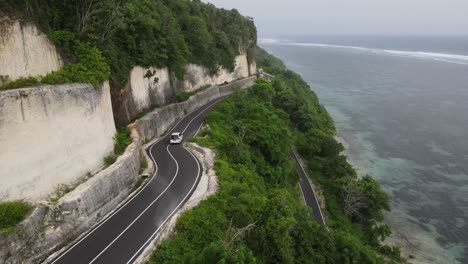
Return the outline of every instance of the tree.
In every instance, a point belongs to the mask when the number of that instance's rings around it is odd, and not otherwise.
[[[366,221],[370,221],[374,220],[377,222],[382,222],[384,219],[383,211],[390,211],[390,205],[389,198],[387,193],[383,191],[379,183],[369,175],[366,176],[357,181],[356,185],[358,189],[363,195],[366,202],[365,207],[361,210],[364,218]]]
[[[275,95],[275,91],[270,82],[269,83],[266,79],[260,78],[258,79],[257,79],[255,84],[253,88],[252,87],[252,92],[256,97],[262,101],[267,102],[272,105],[272,99]]]
[[[76,29],[79,34],[83,34],[87,32],[90,27],[97,21],[100,11],[98,7],[100,2],[97,0],[73,0],[77,19],[78,21],[77,26],[76,24],[77,29]]]
[[[342,155],[332,157],[326,160],[324,168],[324,174],[330,178],[334,179],[348,177],[355,178],[357,177],[356,172],[353,168],[347,161],[346,156]]]
[[[366,205],[364,193],[358,188],[356,181],[353,179],[346,178],[344,184],[342,188],[343,192],[344,211],[347,216],[352,219],[359,219],[363,218],[361,211]]]

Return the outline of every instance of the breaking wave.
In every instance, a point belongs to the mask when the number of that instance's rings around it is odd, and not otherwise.
[[[423,59],[427,59],[444,62],[457,64],[464,65],[468,65],[468,56],[464,55],[429,52],[419,51],[409,51],[395,50],[383,49],[369,48],[357,46],[352,46],[336,45],[316,43],[305,43],[285,41],[276,39],[259,39],[259,44],[276,44],[298,46],[304,46],[319,47],[328,48],[349,49],[379,54],[407,57]]]

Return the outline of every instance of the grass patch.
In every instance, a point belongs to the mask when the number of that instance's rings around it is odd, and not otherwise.
[[[127,127],[123,127],[118,129],[114,137],[115,142],[114,147],[114,154],[118,155],[122,154],[125,150],[127,146],[131,144],[130,131]]]
[[[8,232],[6,233],[12,232],[15,228],[17,224],[24,220],[27,214],[31,211],[33,207],[28,203],[22,200],[16,201],[0,202],[0,232]]]
[[[134,192],[136,190],[142,185],[145,180],[143,177],[139,177],[139,178],[132,189],[130,193]]]
[[[145,157],[143,156],[140,160],[140,167],[139,172],[140,174],[144,172],[146,169],[147,167],[148,169],[148,163]]]
[[[19,79],[0,86],[0,90],[6,90],[18,88],[34,86],[39,84],[40,82],[38,78],[32,77],[29,77],[25,78],[21,78]]]
[[[188,100],[191,96],[203,91],[212,86],[210,85],[205,85],[193,91],[189,92],[180,92],[176,94],[176,102],[182,102]]]
[[[176,94],[176,102],[182,102],[188,100],[192,94],[187,92],[180,92]]]
[[[116,160],[118,158],[114,155],[108,155],[110,156],[106,156],[104,159],[105,164],[108,166],[112,165]]]

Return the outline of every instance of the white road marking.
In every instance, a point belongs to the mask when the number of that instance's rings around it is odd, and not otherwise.
[[[177,177],[179,169],[179,166],[177,161],[169,150],[170,143],[168,146],[167,144],[166,150],[169,154],[176,164],[176,171],[173,178],[169,184],[157,198],[152,201],[135,219],[112,241],[92,260],[88,263],[90,264],[94,262],[111,246],[139,219],[159,198],[168,190],[174,181]]]
[[[304,194],[303,190],[301,186],[301,184],[299,181],[299,186],[301,191],[302,197],[304,201],[305,205],[307,205],[307,204]]]
[[[140,253],[140,251],[144,249],[147,245],[156,235],[159,231],[165,224],[173,215],[179,208],[180,206],[187,198],[192,192],[192,191],[197,183],[200,176],[200,163],[196,157],[190,151],[186,149],[186,151],[190,153],[197,163],[198,169],[197,177],[193,184],[191,189],[183,199],[176,207],[171,213],[158,228],[150,237],[137,251],[130,259],[127,263],[128,264],[133,262],[134,258],[138,256]]]
[[[151,204],[147,206],[143,212],[139,214],[135,220],[129,225],[112,241],[92,260],[88,263],[90,264],[94,263],[102,254],[120,238],[138,219],[165,193],[169,188],[177,177],[178,172],[179,168],[178,162],[176,160],[170,152],[169,149],[170,143],[166,148],[167,151],[176,164],[177,167],[175,176],[174,177],[169,184],[157,198],[151,202]],[[193,118],[190,121],[186,126],[182,133],[184,133],[193,121],[206,111],[212,106],[216,104],[219,100],[216,100],[215,102],[211,104],[199,113]],[[188,152],[193,156],[191,152],[189,150]],[[197,159],[197,164],[199,168],[199,166],[198,161]],[[197,178],[198,180],[198,176],[197,174]]]
[[[92,228],[85,236],[80,239],[68,249],[57,257],[50,263],[53,264],[59,260],[65,255],[93,233],[109,220],[115,215],[119,212],[141,193],[152,181],[156,179],[158,168],[157,163],[152,153],[152,148],[158,143],[175,130],[174,129],[185,119],[183,118],[177,122],[168,133],[162,137],[150,147],[149,153],[152,160],[155,165],[155,171],[152,176],[152,178],[148,181],[146,185],[139,190],[136,194],[122,205],[114,212],[101,221],[98,225]],[[192,119],[189,123],[184,130],[185,131],[190,123],[204,112],[209,108],[220,100],[215,99],[216,101],[208,106],[202,111],[194,117]],[[206,106],[206,104],[194,110],[190,113],[187,116]]]

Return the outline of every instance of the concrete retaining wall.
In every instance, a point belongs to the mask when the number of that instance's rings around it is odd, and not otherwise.
[[[218,86],[213,86],[192,96],[186,101],[180,103],[172,104],[162,108],[153,111],[135,122],[138,131],[143,141],[148,141],[156,137],[163,135],[172,124],[182,118],[186,114],[196,109],[210,101],[233,92],[236,87],[245,88],[252,86],[257,78],[255,77],[250,77],[226,85]]]
[[[133,142],[117,160],[114,164],[93,176],[74,190],[58,200],[55,204],[37,206],[34,212],[18,226],[19,232],[11,234],[0,234],[0,263],[41,263],[53,252],[68,244],[96,224],[128,197],[138,178],[142,146],[140,139],[136,130],[132,129]]]
[[[227,85],[211,87],[191,97],[187,101],[170,105],[157,109],[130,125],[132,142],[114,164],[93,176],[53,204],[46,205],[40,204],[31,215],[18,226],[20,232],[9,234],[0,234],[0,263],[35,263],[42,262],[51,254],[76,239],[83,233],[101,220],[127,198],[139,177],[140,161],[143,157],[142,141],[147,141],[162,136],[168,128],[185,115],[210,101],[231,93],[237,88],[247,88],[254,84],[256,77],[250,77]]]

